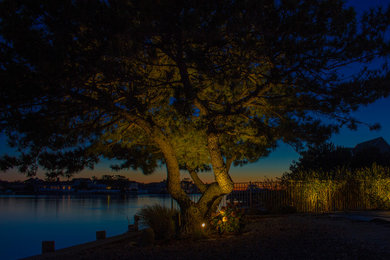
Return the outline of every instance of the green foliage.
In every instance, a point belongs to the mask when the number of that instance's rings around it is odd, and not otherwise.
[[[181,128],[176,130],[172,136],[172,143],[175,148],[178,161],[181,166],[185,166],[193,169],[202,168],[203,165],[210,165],[210,156],[207,149],[207,137],[205,129],[197,129],[193,126],[182,126]]]
[[[241,231],[243,227],[243,214],[242,210],[240,210],[235,206],[229,203],[227,207],[223,207],[217,212],[212,215],[210,223],[212,228],[216,230],[219,234],[228,233],[237,233]]]
[[[141,209],[138,214],[141,218],[141,222],[146,225],[153,229],[155,236],[156,240],[165,240],[174,238],[176,234],[176,225],[174,219],[174,217],[178,214],[178,210],[173,210],[162,206],[157,204],[151,206],[147,206]]]

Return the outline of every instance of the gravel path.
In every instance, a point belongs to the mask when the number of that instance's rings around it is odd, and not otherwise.
[[[184,259],[188,260],[197,259],[291,259],[390,259],[390,223],[384,223],[364,222],[326,216],[310,216],[290,215],[288,216],[258,217],[250,218],[243,234],[232,236],[218,237],[194,241],[188,240],[172,241],[152,246],[140,247],[131,241],[124,241],[82,251],[76,254],[56,256],[55,259]]]

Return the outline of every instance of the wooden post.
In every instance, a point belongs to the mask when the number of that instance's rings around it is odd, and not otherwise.
[[[42,254],[47,253],[54,252],[55,250],[55,241],[42,241]]]
[[[106,238],[106,231],[96,231],[96,238],[97,240],[101,240]]]

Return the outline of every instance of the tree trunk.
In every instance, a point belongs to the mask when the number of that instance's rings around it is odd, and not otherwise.
[[[222,156],[221,149],[219,143],[218,136],[214,133],[209,133],[207,137],[208,145],[208,149],[210,154],[210,158],[216,182],[219,184],[219,187],[223,194],[229,194],[233,190],[234,184],[229,174]]]
[[[156,130],[157,132],[152,135],[155,142],[161,150],[164,156],[167,168],[168,175],[167,177],[168,191],[174,200],[175,199],[178,203],[181,210],[179,225],[181,226],[179,231],[182,236],[190,236],[199,232],[201,232],[203,223],[208,224],[211,213],[215,211],[221,199],[222,195],[230,193],[233,188],[233,182],[229,175],[222,157],[218,141],[218,137],[214,134],[210,134],[208,138],[208,146],[216,182],[209,185],[205,185],[198,179],[196,177],[193,172],[192,176],[200,187],[204,192],[198,203],[193,202],[180,186],[180,168],[173,148],[169,140],[162,134]]]
[[[200,208],[197,204],[193,204],[193,205],[181,207],[180,224],[180,235],[184,237],[191,236],[195,234],[199,234],[201,232],[202,228],[202,224],[209,222],[204,218],[204,214]]]
[[[180,232],[182,236],[190,236],[194,234],[199,234],[203,228],[202,225],[204,223],[207,225],[209,225],[211,214],[215,212],[222,198],[223,194],[220,188],[218,183],[214,182],[208,186],[206,191],[202,195],[202,196],[197,203],[193,202],[188,203],[186,200],[178,201],[181,210],[180,227]]]

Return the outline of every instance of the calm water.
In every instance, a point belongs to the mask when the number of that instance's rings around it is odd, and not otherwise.
[[[54,240],[56,249],[58,249],[82,243],[96,240],[96,231],[102,230],[106,230],[107,237],[120,234],[127,232],[128,220],[133,224],[133,217],[139,209],[146,205],[150,205],[158,203],[167,207],[171,207],[171,198],[167,196],[142,195],[137,197],[118,197],[110,195],[97,197],[77,197],[70,195],[62,196],[0,196],[0,259],[14,259],[39,254],[41,253],[41,242],[44,240]]]

